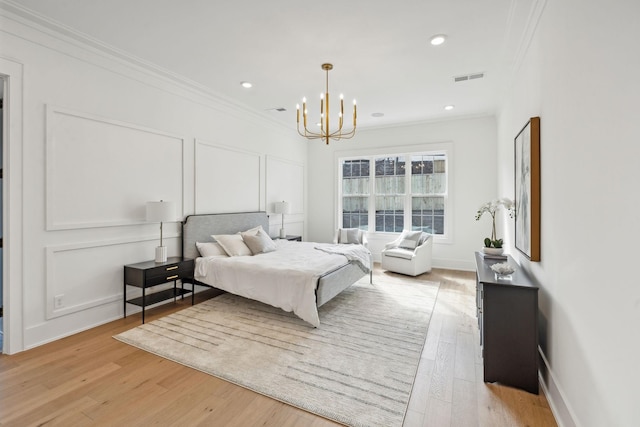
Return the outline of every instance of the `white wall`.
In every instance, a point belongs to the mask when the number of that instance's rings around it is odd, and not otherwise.
[[[476,211],[482,203],[502,195],[496,193],[496,161],[497,133],[494,116],[430,123],[421,123],[408,126],[361,130],[353,140],[331,142],[329,146],[317,141],[309,142],[309,199],[308,203],[309,239],[315,241],[330,241],[337,226],[337,158],[344,155],[385,153],[390,154],[409,147],[416,151],[442,147],[444,143],[451,146],[449,187],[452,216],[452,243],[434,243],[433,265],[438,267],[474,270],[473,252],[481,247],[483,239],[490,234],[491,226],[488,218],[483,218],[477,223],[474,218]],[[374,236],[371,247],[374,257],[378,260],[382,242],[375,244],[377,240]],[[393,240],[393,236],[388,236],[385,241]]]
[[[555,412],[563,426],[640,426],[637,386],[640,382],[640,288],[635,270],[637,243],[640,239],[638,220],[640,174],[637,118],[640,95],[640,57],[638,53],[640,2],[629,0],[603,2],[592,0],[566,0],[561,2],[547,2],[536,30],[516,75],[511,92],[499,116],[499,184],[507,193],[513,191],[513,170],[509,160],[513,158],[513,138],[531,116],[541,116],[541,162],[542,176],[541,263],[520,260],[540,283],[540,346],[545,360],[542,370]]]
[[[8,12],[0,12],[0,60],[0,74],[8,74],[14,85],[14,97],[20,96],[23,107],[13,112],[15,117],[21,114],[23,135],[11,144],[20,148],[23,160],[11,165],[13,183],[23,176],[21,189],[23,221],[10,231],[20,237],[24,257],[22,279],[6,283],[14,295],[21,295],[25,302],[11,312],[22,338],[8,352],[16,352],[122,316],[122,265],[152,259],[159,237],[158,225],[144,223],[144,203],[149,200],[174,200],[177,204],[180,218],[193,213],[212,213],[233,210],[270,210],[272,203],[284,196],[296,204],[296,218],[292,231],[304,232],[304,178],[306,174],[307,148],[293,131],[187,85],[134,65],[36,26],[26,26]],[[268,178],[267,165],[276,161],[289,166],[279,170],[301,184],[293,190],[281,190],[282,175],[273,185]],[[164,225],[169,256],[180,254],[180,228],[178,222]],[[63,307],[53,308],[53,296],[64,294]],[[278,232],[281,217],[272,218],[272,236]],[[21,76],[4,67],[4,63],[18,64]],[[252,179],[234,179],[245,174]]]

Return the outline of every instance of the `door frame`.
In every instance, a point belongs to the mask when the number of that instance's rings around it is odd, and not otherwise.
[[[13,354],[24,350],[23,259],[23,115],[23,100],[24,68],[23,64],[0,56],[0,76],[4,81],[5,87],[3,111],[3,207],[4,256],[2,260],[3,266],[3,296],[4,316],[3,321],[4,333],[2,353]]]

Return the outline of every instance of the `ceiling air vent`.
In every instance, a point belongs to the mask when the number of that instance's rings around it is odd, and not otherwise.
[[[459,82],[478,79],[484,78],[484,72],[477,72],[479,73],[475,73],[464,75],[458,76],[454,76],[454,82]]]

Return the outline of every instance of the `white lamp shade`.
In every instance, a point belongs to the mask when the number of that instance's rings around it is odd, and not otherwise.
[[[146,220],[149,222],[161,222],[176,221],[176,210],[175,203],[166,201],[151,201],[146,203]]]
[[[283,202],[278,202],[274,203],[274,209],[276,214],[289,214],[291,210],[291,207],[289,202],[281,201]]]

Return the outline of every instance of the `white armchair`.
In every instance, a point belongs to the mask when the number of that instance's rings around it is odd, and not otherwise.
[[[333,244],[362,244],[366,248],[368,248],[368,242],[366,234],[363,230],[355,228],[340,228],[342,229],[337,229],[333,240]]]
[[[432,254],[433,236],[429,234],[420,232],[410,232],[405,230],[397,239],[392,242],[386,244],[381,253],[381,265],[382,269],[411,276],[416,276],[432,270]]]

